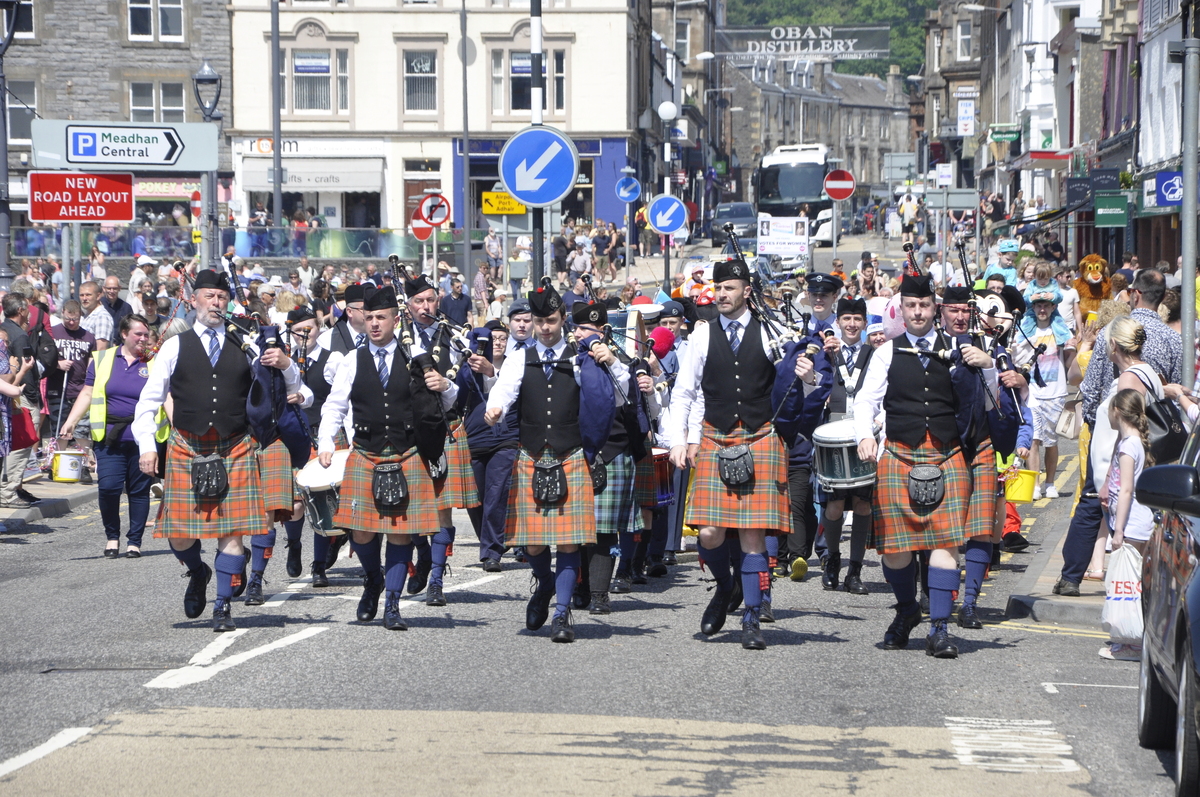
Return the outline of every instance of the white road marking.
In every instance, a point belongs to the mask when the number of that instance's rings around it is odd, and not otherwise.
[[[1101,688],[1112,688],[1136,690],[1139,686],[1117,685],[1091,684],[1055,682],[1043,682],[1041,685],[1048,694],[1060,694],[1059,686],[1074,687]]]
[[[489,575],[465,583],[442,587],[444,593],[461,590],[466,588],[480,585],[502,579],[504,575]],[[419,602],[423,604],[425,599],[422,592],[418,594],[404,599],[405,602],[410,603]]]
[[[328,630],[328,626],[313,626],[270,643],[230,657],[210,666],[199,666],[191,664],[162,673],[143,686],[149,688],[177,688],[202,682],[210,679],[219,673],[264,654],[289,646]]]
[[[189,660],[190,665],[204,666],[211,664],[231,646],[238,638],[247,633],[249,629],[240,629],[235,631],[221,634],[218,638],[204,648]]]
[[[290,582],[288,586],[285,590],[273,595],[263,604],[264,608],[278,607],[304,589],[312,580],[311,576],[303,576]]]
[[[1071,758],[1073,751],[1062,735],[1057,732],[1049,721],[958,717],[946,717],[945,726],[951,731],[951,741],[960,764],[980,767],[990,771],[1019,773],[1026,772],[1068,773],[1078,771],[1081,767]]]
[[[46,742],[26,752],[13,757],[0,764],[0,778],[4,777],[21,768],[73,743],[91,731],[91,727],[78,727],[64,729],[52,737]]]

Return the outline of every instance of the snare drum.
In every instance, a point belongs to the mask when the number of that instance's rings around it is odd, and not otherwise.
[[[652,448],[657,497],[657,507],[663,507],[670,506],[674,500],[674,492],[671,475],[671,467],[669,461],[669,450],[660,448]]]
[[[857,447],[852,420],[846,419],[824,424],[815,430],[812,437],[816,475],[822,488],[828,490],[847,490],[872,485],[876,480],[876,465],[874,461],[864,462],[857,456]]]
[[[316,456],[296,473],[295,481],[304,501],[306,515],[314,531],[326,536],[343,533],[333,527],[333,517],[337,510],[339,497],[338,489],[344,477],[345,466],[350,453],[349,448],[334,452],[330,468],[323,468]]]

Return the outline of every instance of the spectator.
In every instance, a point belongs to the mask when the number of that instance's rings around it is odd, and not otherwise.
[[[554,267],[559,283],[559,291],[564,290],[567,273],[567,258],[570,250],[569,231],[564,226],[551,242]]]
[[[64,427],[65,413],[69,413],[82,389],[88,360],[97,349],[97,342],[94,335],[81,327],[82,308],[79,302],[70,299],[63,307],[62,322],[52,327],[51,334],[58,351],[57,368],[50,371],[46,377],[46,404],[50,417],[49,422],[50,434]],[[84,428],[74,429],[73,439],[86,448],[88,439],[88,430]],[[80,482],[90,484],[92,480],[90,471],[85,468]]]
[[[605,279],[610,267],[609,253],[608,252],[611,240],[608,230],[603,226],[603,222],[598,221],[591,233],[591,253],[594,266],[594,273],[601,282]],[[615,279],[615,270],[612,278]]]
[[[1058,267],[1056,277],[1062,297],[1059,307],[1059,311],[1071,331],[1075,333],[1082,329],[1083,325],[1081,316],[1078,291],[1073,287],[1074,271],[1070,266]]]
[[[476,315],[481,317],[485,314],[490,301],[489,292],[491,285],[487,277],[487,269],[483,261],[476,261],[476,270],[471,297]],[[456,278],[461,281],[461,275],[456,274]]]
[[[132,313],[132,308],[129,303],[120,298],[121,285],[119,279],[115,276],[109,276],[105,280],[103,292],[102,303],[112,317],[114,326],[118,325],[123,317]]]
[[[1065,258],[1065,251],[1058,239],[1059,237],[1057,233],[1052,231],[1047,234],[1047,239],[1043,246],[1043,257],[1054,262],[1056,264],[1061,264]]]
[[[5,458],[3,471],[0,475],[0,508],[27,508],[39,500],[22,488],[24,474],[33,446],[11,452]],[[28,302],[23,295],[10,291],[0,302],[4,315],[4,321],[0,327],[7,335],[9,350],[23,360],[34,356],[26,329],[29,318]],[[37,366],[25,369],[23,388],[14,411],[25,410],[29,412],[34,430],[40,428],[41,419],[39,382],[41,367]]]
[[[1164,274],[1166,287],[1169,289],[1176,289],[1181,287],[1181,280],[1174,267],[1169,261],[1161,260],[1155,264],[1155,268]]]
[[[290,269],[288,274],[289,282],[286,287],[291,292],[307,300],[311,298],[310,290],[307,284],[303,279],[299,269]]]
[[[318,330],[328,325],[332,325],[332,315],[333,295],[331,286],[325,279],[319,278],[312,283],[312,298],[310,306],[317,318]]]
[[[102,350],[116,344],[115,333],[115,327],[111,314],[101,305],[101,289],[94,281],[82,283],[80,289],[81,319],[81,327],[91,333],[95,339],[97,350]]]
[[[378,272],[375,263],[369,263],[366,267],[366,273],[365,280],[374,284],[377,288],[383,285],[382,277]],[[439,267],[444,264],[439,263]]]
[[[502,287],[497,287],[494,292],[494,299],[489,305],[486,315],[484,319],[485,323],[494,320],[503,320],[505,313],[505,301],[508,297],[508,291]]]
[[[462,280],[456,277],[451,280],[451,290],[449,295],[442,297],[439,303],[439,310],[456,325],[464,326],[469,323],[471,308],[471,301],[463,292],[463,285]],[[479,273],[485,273],[482,268]]]
[[[484,248],[490,274],[490,278],[494,281],[500,279],[503,266],[503,244],[496,232],[495,228],[489,226],[488,232],[484,240]]]
[[[563,305],[569,315],[574,304],[578,302],[588,303],[589,297],[587,287],[583,281],[582,276],[578,276],[574,281],[571,290],[562,295]]]
[[[132,249],[131,253],[135,259],[144,256],[149,256],[146,237],[149,231],[145,228],[140,228],[136,234],[132,242]],[[38,254],[32,252],[30,254]]]
[[[592,257],[586,250],[585,245],[581,242],[576,242],[574,250],[567,257],[567,268],[570,274],[572,284],[584,275],[591,275],[593,270],[593,264]]]
[[[1136,255],[1130,252],[1124,252],[1122,256],[1122,267],[1113,274],[1122,274],[1126,279],[1128,283],[1132,283],[1136,272],[1138,269],[1138,261]]]

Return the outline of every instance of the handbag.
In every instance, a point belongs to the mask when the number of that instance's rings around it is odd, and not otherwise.
[[[192,459],[191,469],[191,477],[193,489],[198,496],[208,498],[215,498],[224,494],[228,487],[228,476],[223,457],[216,453],[196,456]]]
[[[1069,439],[1077,439],[1083,424],[1082,404],[1080,399],[1074,399],[1065,403],[1064,408],[1056,423],[1055,431],[1057,436]]]
[[[717,451],[719,474],[722,481],[729,487],[735,488],[744,486],[754,480],[754,464],[752,452],[747,444],[740,444],[721,448]]]
[[[930,464],[917,464],[912,467],[908,476],[908,489],[910,501],[918,507],[930,508],[938,505],[943,500],[945,489],[943,472],[941,466]]]
[[[532,483],[532,490],[535,501],[541,504],[556,504],[565,499],[568,491],[565,471],[561,460],[546,456],[534,463],[534,471]]]
[[[394,507],[406,500],[408,496],[408,487],[402,463],[395,462],[379,464],[373,467],[372,482],[372,494],[377,505],[381,507]]]
[[[27,449],[37,444],[39,439],[33,425],[30,412],[26,407],[14,407],[11,416],[11,451],[17,451]]]
[[[1166,398],[1157,398],[1159,392],[1156,387],[1148,384],[1140,372],[1133,371],[1147,388],[1148,393],[1156,397],[1152,401],[1149,394],[1145,402],[1145,412],[1148,424],[1149,453],[1153,456],[1155,464],[1164,464],[1176,461],[1182,452],[1187,439],[1187,433],[1178,407],[1173,401]]]

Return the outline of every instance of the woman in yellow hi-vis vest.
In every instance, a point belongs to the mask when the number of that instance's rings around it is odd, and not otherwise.
[[[127,534],[127,558],[139,558],[142,539],[149,513],[152,478],[140,471],[139,464],[139,449],[130,430],[136,404],[149,375],[150,364],[147,352],[150,338],[149,323],[143,316],[135,314],[124,317],[119,324],[118,337],[124,341],[119,349],[110,348],[94,353],[88,366],[83,389],[59,432],[59,436],[70,435],[81,418],[88,414],[97,466],[98,500],[107,540],[104,556],[111,559],[119,556],[121,516],[120,507],[122,491],[128,495],[129,528]],[[160,413],[157,440],[165,441],[169,432],[165,411]]]

